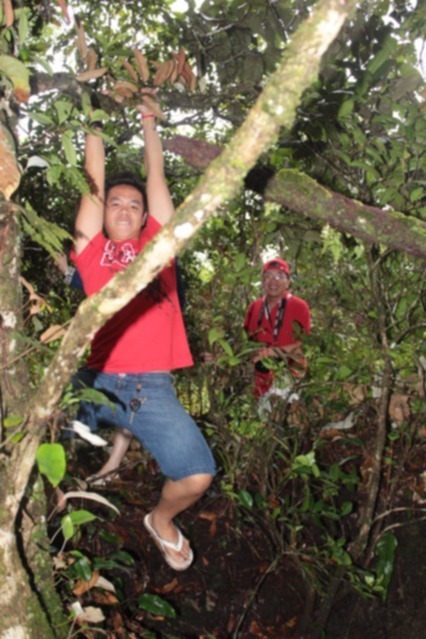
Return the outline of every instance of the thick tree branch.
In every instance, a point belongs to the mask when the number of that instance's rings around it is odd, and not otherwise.
[[[402,213],[393,211],[385,211],[379,208],[370,206],[336,193],[322,186],[311,178],[294,170],[286,170],[279,172],[269,183],[265,192],[266,199],[274,201],[302,214],[320,220],[341,231],[352,235],[370,244],[379,243],[391,248],[406,252],[416,257],[426,259],[426,224],[417,218],[407,216]]]
[[[272,169],[256,166],[245,176],[245,186],[250,189],[265,196],[267,200],[280,204],[307,217],[318,219],[336,229],[353,236],[370,244],[378,242],[392,249],[400,250],[419,258],[426,259],[426,224],[417,218],[394,211],[386,211],[377,207],[372,207],[334,192],[324,187],[310,177],[295,170],[289,169],[282,170],[272,177]],[[174,136],[163,143],[166,149],[181,156],[187,164],[199,170],[204,170],[214,158],[220,154],[221,148],[205,141],[191,139],[184,136]]]

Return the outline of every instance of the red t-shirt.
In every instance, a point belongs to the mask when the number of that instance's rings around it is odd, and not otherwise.
[[[193,362],[189,348],[176,288],[176,276],[174,260],[169,267],[164,268],[152,282],[123,308],[119,311],[95,334],[87,362],[88,367],[111,373],[141,373],[159,371],[167,371],[192,365]],[[162,227],[153,217],[149,216],[139,239],[113,242],[100,233],[91,241],[79,255],[72,254],[73,259],[82,278],[86,294],[91,295],[103,288],[117,272],[126,268]]]
[[[308,304],[302,299],[289,293],[283,296],[286,297],[286,303],[282,325],[278,333],[277,340],[274,345],[273,330],[275,325],[276,317],[279,307],[279,303],[274,306],[270,312],[270,318],[267,317],[266,313],[261,314],[261,310],[264,303],[264,298],[261,298],[251,303],[247,311],[244,323],[244,328],[251,339],[270,345],[281,346],[287,346],[301,340],[297,333],[297,325],[302,333],[309,333],[311,324]],[[259,324],[259,317],[262,318]]]

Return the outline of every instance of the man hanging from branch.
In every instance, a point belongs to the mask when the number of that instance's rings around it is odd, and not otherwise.
[[[104,424],[122,429],[122,445],[126,449],[131,433],[153,455],[166,479],[158,504],[144,517],[144,524],[168,564],[176,570],[185,570],[193,562],[193,552],[188,542],[172,520],[199,499],[209,487],[215,472],[214,459],[196,424],[179,403],[173,388],[171,370],[192,365],[176,287],[175,261],[161,271],[153,282],[112,318],[95,334],[86,366],[78,374],[79,385],[103,391],[115,407],[86,402],[82,404],[79,418],[92,427]],[[145,142],[146,193],[135,176],[126,173],[113,176],[105,184],[105,155],[102,137],[94,132],[86,135],[85,168],[93,187],[91,195],[83,196],[76,220],[74,261],[82,278],[86,295],[92,295],[106,285],[116,273],[127,267],[175,212],[164,175],[162,146],[156,129],[154,113],[145,103],[137,107],[141,112]]]

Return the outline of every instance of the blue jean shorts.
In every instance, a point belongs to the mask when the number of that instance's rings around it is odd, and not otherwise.
[[[95,431],[100,427],[115,427],[129,430],[153,456],[156,460],[162,473],[169,478],[176,481],[197,474],[215,474],[215,463],[211,452],[197,425],[180,403],[175,392],[172,375],[167,373],[119,374],[106,373],[87,368],[83,368],[73,378],[74,389],[91,388],[102,391],[113,405],[82,401],[80,405],[78,419]]]

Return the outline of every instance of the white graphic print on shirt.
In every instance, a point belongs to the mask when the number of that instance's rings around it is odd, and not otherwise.
[[[119,269],[127,267],[129,263],[133,262],[136,256],[135,249],[131,243],[126,243],[120,246],[118,246],[109,240],[106,245],[100,262],[101,266],[112,267],[119,268]]]

